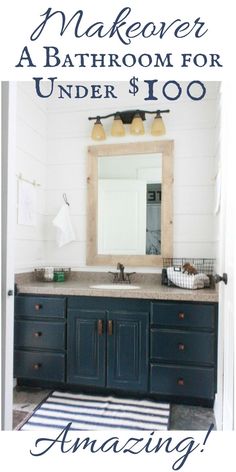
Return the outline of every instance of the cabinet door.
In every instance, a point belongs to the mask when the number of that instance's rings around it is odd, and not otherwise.
[[[105,315],[104,311],[76,309],[74,310],[68,310],[68,348],[67,371],[67,382],[75,384],[99,386],[105,386],[105,341],[104,324]]]
[[[107,319],[107,387],[112,388],[118,388],[123,390],[138,391],[143,392],[147,391],[148,377],[148,313],[120,312],[109,312]]]

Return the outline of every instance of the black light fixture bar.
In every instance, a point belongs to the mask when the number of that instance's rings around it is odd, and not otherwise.
[[[153,111],[136,109],[136,110],[117,111],[117,112],[101,116],[102,115],[98,115],[94,117],[88,117],[89,120],[97,120],[109,118],[115,116],[119,116],[123,123],[124,124],[131,124],[135,114],[139,115],[143,121],[147,119],[146,118],[145,114],[155,114],[159,116],[163,113],[168,113],[171,111],[169,110],[157,110]]]

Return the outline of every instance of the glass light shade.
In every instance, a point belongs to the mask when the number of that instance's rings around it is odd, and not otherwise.
[[[143,121],[139,114],[135,114],[131,124],[130,131],[131,134],[134,135],[142,135],[145,133],[144,124],[143,126]]]
[[[106,135],[102,124],[100,120],[101,119],[97,119],[93,127],[91,136],[93,140],[98,140],[96,141],[104,140],[106,139]]]
[[[154,136],[160,136],[165,134],[166,132],[165,126],[162,118],[159,114],[159,116],[157,115],[154,119],[152,124],[151,133]]]
[[[117,137],[124,136],[125,134],[125,128],[123,123],[119,115],[116,115],[114,119],[112,124],[111,133],[112,136]]]

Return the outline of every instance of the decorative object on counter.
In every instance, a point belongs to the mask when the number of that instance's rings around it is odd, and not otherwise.
[[[145,430],[169,430],[170,408],[169,403],[160,403],[150,400],[143,399],[123,398],[108,396],[100,396],[66,392],[54,391],[48,397],[33,413],[31,416],[20,429],[26,431],[33,430],[62,429],[71,422],[71,430],[106,430],[111,428]]]
[[[75,240],[76,239],[74,230],[71,221],[69,209],[69,203],[67,199],[66,195],[64,192],[63,197],[65,203],[60,209],[58,213],[55,218],[54,218],[52,223],[57,229],[56,239],[58,247],[61,247]]]
[[[53,280],[56,282],[64,282],[65,280],[65,276],[63,271],[54,271],[54,276]]]
[[[108,273],[113,275],[113,283],[121,283],[130,284],[131,282],[131,278],[130,280],[131,275],[133,275],[137,272],[125,273],[125,269],[124,265],[119,262],[117,264],[117,272],[113,272],[109,271]]]
[[[189,275],[193,275],[197,274],[197,269],[189,263],[185,263],[183,266],[183,273],[187,273]]]
[[[214,269],[215,259],[201,258],[163,258],[162,281],[162,285],[175,286],[182,288],[191,289],[214,288],[215,284],[214,277]]]
[[[46,267],[44,273],[44,275],[45,281],[49,281],[47,282],[53,281],[54,277],[54,271],[53,267]]]
[[[155,114],[154,120],[151,129],[151,134],[154,136],[160,136],[166,134],[165,126],[161,115],[164,113],[169,113],[171,110],[158,110],[152,111],[135,109],[137,110],[133,110],[119,111],[102,116],[88,117],[89,120],[95,120],[95,123],[93,127],[91,136],[93,140],[101,141],[106,139],[106,134],[102,124],[101,119],[106,119],[114,116],[114,119],[111,130],[111,135],[115,137],[125,136],[125,129],[124,124],[131,124],[130,129],[130,135],[144,135],[145,133],[143,122],[146,118],[145,114]]]
[[[71,272],[71,268],[55,267],[47,267],[43,268],[35,268],[34,271],[35,279],[40,282],[61,282],[69,279]]]
[[[182,288],[193,289],[201,289],[206,287],[208,288],[210,284],[210,282],[209,277],[205,274],[201,273],[197,274],[191,273],[187,273],[183,270],[179,271],[180,270],[176,271],[174,267],[168,267],[167,270],[167,274],[168,280],[172,282],[174,285]]]

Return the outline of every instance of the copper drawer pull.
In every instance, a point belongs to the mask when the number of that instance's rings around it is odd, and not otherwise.
[[[41,337],[43,333],[41,332],[34,332],[33,335],[35,337]]]
[[[97,322],[97,328],[98,334],[100,337],[103,333],[103,320],[99,319]]]
[[[179,320],[184,320],[185,316],[185,313],[183,312],[179,312],[178,316]]]
[[[185,349],[185,345],[183,343],[179,343],[178,346],[178,350],[180,351],[184,351]]]
[[[180,386],[184,386],[185,384],[184,379],[183,378],[179,378],[177,381],[177,384]]]
[[[32,366],[34,370],[39,370],[41,368],[42,364],[38,363],[34,364]]]
[[[42,307],[42,305],[40,304],[35,304],[35,306],[34,307],[36,311],[39,311]]]
[[[108,335],[111,336],[113,335],[113,324],[112,320],[108,320]]]

